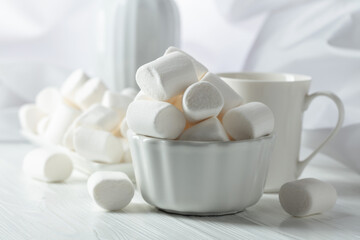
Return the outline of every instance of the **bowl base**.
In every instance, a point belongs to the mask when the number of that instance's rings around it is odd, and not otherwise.
[[[191,216],[208,217],[216,217],[220,216],[231,215],[236,214],[245,210],[245,209],[233,211],[223,212],[184,212],[172,210],[158,208],[159,210],[164,212],[167,213],[180,215],[187,216]]]

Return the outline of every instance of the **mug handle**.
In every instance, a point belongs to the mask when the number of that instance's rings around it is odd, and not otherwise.
[[[333,138],[340,129],[342,125],[343,124],[345,111],[344,110],[344,106],[342,102],[338,96],[331,92],[324,92],[320,91],[306,96],[305,100],[304,109],[302,110],[306,111],[313,100],[317,97],[322,96],[330,98],[336,105],[336,106],[338,110],[338,118],[337,123],[336,125],[328,136],[310,155],[302,161],[298,160],[297,165],[297,176],[298,178],[306,166],[310,161],[326,144],[329,140]]]

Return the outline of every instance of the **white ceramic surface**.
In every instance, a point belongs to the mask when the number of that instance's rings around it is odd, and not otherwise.
[[[316,92],[309,95],[308,93],[312,77],[303,75],[272,73],[223,73],[218,75],[238,93],[244,98],[245,102],[259,101],[269,106],[273,112],[275,117],[275,124],[276,142],[270,164],[269,171],[265,188],[265,192],[277,192],[284,183],[295,180],[301,173],[308,163],[319,151],[338,131],[341,127],[344,117],[344,108],[340,99],[334,94],[330,92]],[[339,115],[337,124],[331,134],[320,144],[318,148],[305,159],[301,161],[299,159],[299,154],[301,138],[303,113],[308,107],[312,100],[319,96],[327,97],[334,101],[338,109]]]
[[[204,142],[169,140],[165,140],[138,135],[129,130],[128,137],[138,186],[145,201],[154,206],[165,211],[189,215],[219,215],[235,213],[241,211],[257,202],[262,195],[267,173],[269,161],[274,139],[273,135],[251,140],[220,142]]]

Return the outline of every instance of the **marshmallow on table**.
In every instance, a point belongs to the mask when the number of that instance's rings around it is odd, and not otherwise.
[[[337,196],[337,192],[333,186],[329,184],[313,178],[307,178],[286,183],[282,186],[279,193],[279,199],[282,206],[285,211],[291,215],[301,217],[320,213],[328,210],[333,207],[336,201]]]
[[[99,104],[94,104],[83,112],[80,116],[76,118],[66,132],[63,139],[63,145],[70,149],[74,149],[73,141],[73,137],[75,129],[80,126],[102,130],[110,132],[114,130],[120,123],[121,119],[121,115],[117,112],[113,110],[103,106]]]
[[[134,98],[124,94],[120,93],[113,92],[108,90],[105,93],[102,100],[102,105],[106,107],[114,110],[118,112],[121,116],[121,118],[124,118],[129,104],[134,100]]]
[[[85,109],[96,103],[100,103],[106,90],[107,90],[106,87],[99,78],[93,78],[91,79],[90,79],[83,85],[81,87],[76,93],[74,99],[75,103],[83,109]]]
[[[25,157],[23,163],[23,171],[28,175],[36,179],[48,182],[58,182],[66,180],[71,174],[73,169],[73,165],[71,159],[65,154],[58,152],[46,149],[39,148],[29,152]]]
[[[208,72],[204,76],[201,81],[203,81],[208,82],[212,84],[219,90],[222,95],[224,99],[224,105],[220,113],[220,116],[222,116],[230,109],[238,106],[242,104],[243,100],[241,96],[237,93],[227,84],[220,78],[216,75],[212,73]]]
[[[36,129],[37,134],[41,136],[45,134],[49,123],[50,121],[50,116],[45,116],[47,117],[43,117],[38,123]]]
[[[223,125],[226,131],[232,138],[236,140],[240,140],[256,138],[269,134],[273,131],[274,127],[274,117],[272,111],[265,104],[258,102],[251,102],[232,109],[226,112],[222,119]]]
[[[139,101],[135,101],[130,104],[127,112],[126,119],[128,125],[131,130],[138,134],[159,138],[174,139],[178,137],[184,129],[186,122],[182,112],[181,112],[175,107],[169,103],[160,101],[147,101],[141,100]]]
[[[44,138],[55,144],[57,144],[61,143],[65,133],[69,127],[70,127],[73,122],[81,113],[81,111],[73,107],[68,105],[65,103],[61,103],[55,111],[51,117],[51,119],[48,124],[46,131],[44,135]]]
[[[83,70],[79,69],[75,71],[64,81],[64,82],[61,87],[60,90],[61,95],[71,102],[75,102],[75,96],[78,90],[86,83],[89,78],[84,72]]]
[[[174,52],[159,58],[140,67],[136,73],[136,81],[142,91],[147,95],[156,100],[167,100],[182,93],[189,85],[198,81],[193,65],[189,57],[182,53],[178,52]]]
[[[164,55],[166,55],[175,52],[179,52],[184,54],[189,57],[193,64],[198,80],[199,80],[204,76],[207,71],[208,73],[208,69],[203,65],[191,56],[183,51],[175,47],[171,46],[166,51]]]
[[[54,111],[61,102],[61,96],[58,90],[58,89],[51,87],[47,87],[40,91],[37,95],[35,101],[36,106],[46,113],[49,114],[53,113]]]
[[[201,81],[193,84],[185,90],[182,100],[182,107],[187,120],[190,122],[197,122],[205,119],[211,117],[217,116],[223,107],[224,105],[224,100],[219,90],[215,86],[210,83]]]
[[[137,94],[138,94],[139,90],[138,90],[134,88],[128,87],[130,88],[126,88],[120,91],[120,94],[125,95],[133,99],[134,99]]]
[[[111,133],[104,131],[90,128],[82,127],[78,127],[74,133],[74,145],[75,151],[88,160],[92,161],[108,163],[118,163],[122,161],[123,151],[122,141],[121,138],[115,137]]]
[[[179,140],[196,141],[229,141],[229,139],[221,123],[216,117],[212,117],[197,124],[191,127],[186,130],[180,135]]]
[[[39,109],[36,105],[32,104],[27,104],[22,106],[19,110],[19,118],[20,124],[22,128],[23,129],[30,132],[35,133],[37,132],[37,126],[41,119],[45,117],[46,115],[43,111]]]
[[[134,195],[134,187],[127,175],[121,172],[117,171],[97,171],[90,176],[87,183],[88,191],[91,197],[98,206],[106,210],[112,211],[119,210],[127,206],[131,201]]]

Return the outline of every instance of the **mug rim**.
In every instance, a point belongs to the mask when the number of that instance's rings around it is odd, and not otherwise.
[[[308,82],[312,80],[312,77],[307,75],[290,73],[272,72],[222,72],[216,74],[221,78],[236,80],[238,80],[242,82],[251,82],[272,83],[281,83],[304,82]]]

